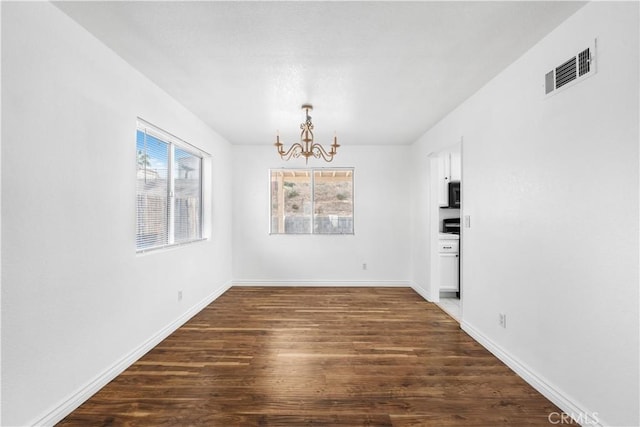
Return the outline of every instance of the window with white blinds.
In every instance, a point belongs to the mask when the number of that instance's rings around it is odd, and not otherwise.
[[[139,119],[136,137],[137,177],[137,204],[136,248],[138,252],[201,240],[203,236],[202,230],[203,212],[203,189],[202,183],[203,153],[180,139],[146,122]]]

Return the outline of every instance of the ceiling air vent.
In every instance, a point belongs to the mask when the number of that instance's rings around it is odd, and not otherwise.
[[[554,94],[561,89],[569,87],[595,73],[596,69],[595,64],[595,55],[596,41],[595,39],[593,45],[581,51],[545,74],[545,95],[549,96]]]

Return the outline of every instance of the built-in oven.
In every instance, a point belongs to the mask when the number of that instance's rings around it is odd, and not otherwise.
[[[460,218],[450,218],[446,219],[443,219],[443,233],[456,234],[460,234]]]

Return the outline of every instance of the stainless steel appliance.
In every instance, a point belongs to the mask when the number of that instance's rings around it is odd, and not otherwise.
[[[447,219],[443,219],[443,227],[442,232],[444,233],[455,234],[460,234],[460,218],[451,218]]]
[[[449,182],[448,187],[449,198],[448,199],[448,208],[460,208],[461,198],[460,181],[454,182]]]

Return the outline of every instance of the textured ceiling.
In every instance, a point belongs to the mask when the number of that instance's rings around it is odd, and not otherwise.
[[[328,144],[335,130],[341,144],[410,144],[584,4],[580,2],[537,1],[531,2],[238,2],[74,2],[54,3],[61,9],[208,124],[233,144],[272,144],[277,128],[286,144],[296,141],[304,115],[299,106],[308,102],[315,106],[312,115],[316,130],[316,141]]]

